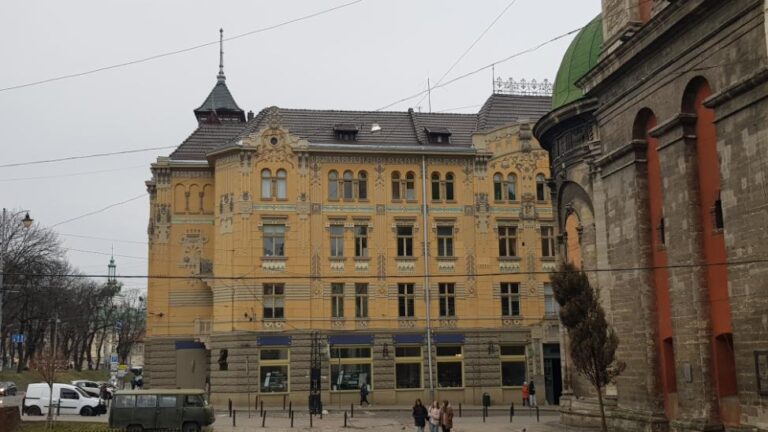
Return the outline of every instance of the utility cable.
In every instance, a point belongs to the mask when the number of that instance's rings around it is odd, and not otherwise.
[[[146,192],[139,195],[121,202],[115,203],[94,211],[54,224],[49,226],[48,228],[52,228],[57,226],[71,222],[93,215],[100,213],[114,207],[122,205],[136,200],[147,196]]]

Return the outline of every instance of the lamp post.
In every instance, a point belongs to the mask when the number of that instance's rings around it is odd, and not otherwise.
[[[0,371],[4,369],[5,344],[2,339],[3,309],[3,297],[4,262],[4,258],[8,244],[6,240],[6,227],[8,216],[8,211],[4,207],[2,210],[2,218],[0,221],[0,343],[0,367]],[[30,227],[33,221],[28,212],[26,212],[26,216],[22,220],[23,226],[27,229]],[[26,211],[22,210],[9,216],[12,218]]]

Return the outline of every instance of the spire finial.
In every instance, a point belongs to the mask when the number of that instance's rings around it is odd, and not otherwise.
[[[218,81],[222,82],[226,79],[224,74],[223,65],[223,28],[220,28],[220,55],[219,72],[217,76]]]

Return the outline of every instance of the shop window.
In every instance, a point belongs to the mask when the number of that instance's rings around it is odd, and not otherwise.
[[[455,292],[455,283],[439,283],[439,311],[441,317],[456,317],[455,303],[456,301]]]
[[[501,376],[502,386],[507,387],[512,387],[521,386],[526,380],[526,368],[525,347],[522,345],[500,345]]]
[[[334,318],[344,318],[344,283],[332,283],[331,286],[331,316]]]
[[[520,310],[520,306],[519,283],[501,283],[500,289],[501,307],[501,315],[504,317],[518,317],[521,315]]]
[[[263,319],[284,319],[284,303],[285,299],[284,294],[284,284],[269,283],[263,285]]]
[[[395,368],[396,382],[395,384],[397,389],[411,389],[422,388],[421,378],[423,361],[421,349],[421,346],[397,346],[395,349]]]
[[[463,387],[463,351],[461,346],[436,346],[436,357],[438,385],[439,388]]]
[[[368,283],[355,283],[355,314],[356,318],[368,318]]]
[[[289,352],[288,348],[262,348],[260,351],[259,373],[260,393],[284,393],[289,391]]]
[[[285,252],[284,248],[285,242],[285,225],[275,225],[269,224],[263,226],[263,256],[268,257],[285,257]]]
[[[330,360],[331,376],[331,390],[336,391],[351,390],[358,392],[363,383],[373,387],[373,382],[371,373],[372,369],[372,360],[370,347],[332,347],[330,351],[331,356]]]
[[[398,286],[398,316],[402,318],[413,317],[415,316],[414,306],[415,302],[414,288],[414,284],[410,283],[400,283]]]

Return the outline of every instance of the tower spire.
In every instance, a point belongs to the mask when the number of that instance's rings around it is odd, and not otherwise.
[[[223,28],[220,28],[220,55],[219,72],[217,76],[217,81],[222,82],[226,80],[226,78],[224,74],[223,65]]]

